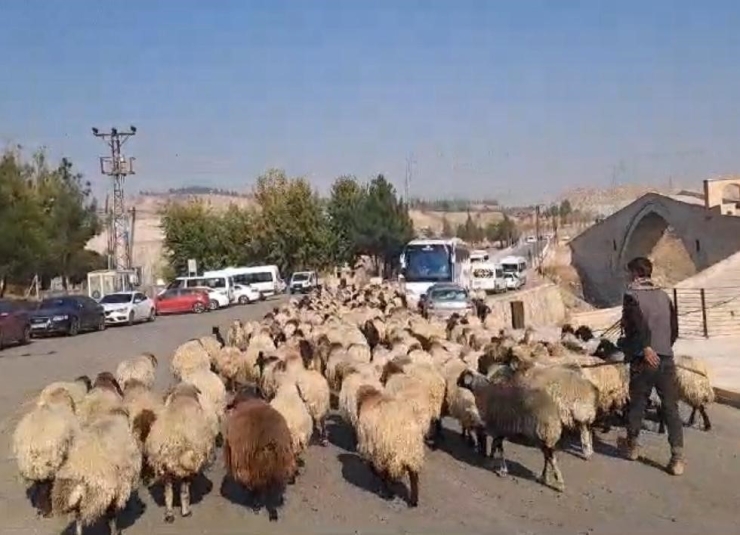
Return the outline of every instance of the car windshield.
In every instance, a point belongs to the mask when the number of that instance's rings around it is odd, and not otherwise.
[[[465,301],[467,298],[467,293],[464,289],[458,288],[445,288],[443,289],[436,289],[431,292],[431,300],[437,302],[454,302]]]
[[[132,297],[131,294],[109,294],[105,296],[100,300],[100,304],[125,304],[131,302]]]
[[[447,281],[451,280],[451,273],[450,256],[446,247],[441,244],[429,244],[425,245],[419,245],[407,246],[405,252],[405,260],[406,264],[405,277],[406,281],[411,282],[432,282]]]
[[[304,281],[308,279],[309,277],[309,273],[305,272],[301,272],[297,273],[292,274],[292,280],[295,281]]]
[[[63,297],[59,298],[51,298],[43,300],[39,305],[37,309],[45,309],[62,308],[76,306],[77,300],[70,298]]]

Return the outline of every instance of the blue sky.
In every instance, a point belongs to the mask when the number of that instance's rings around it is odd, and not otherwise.
[[[0,142],[47,147],[53,156],[68,155],[104,191],[106,183],[97,172],[97,157],[106,148],[90,134],[90,127],[137,125],[139,132],[126,148],[137,158],[138,175],[129,181],[129,192],[194,184],[245,189],[269,166],[307,177],[323,191],[338,174],[354,174],[362,178],[383,172],[400,187],[408,153],[414,154],[412,193],[423,196],[498,197],[510,202],[544,200],[568,187],[609,184],[616,166],[620,181],[660,184],[669,179],[691,185],[708,176],[740,170],[740,1],[629,0],[395,1],[258,1],[130,0],[126,2],[22,0],[0,4],[0,54],[3,76],[0,86]]]

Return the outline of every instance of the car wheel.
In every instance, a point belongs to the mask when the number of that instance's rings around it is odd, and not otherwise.
[[[97,327],[97,331],[103,331],[105,330],[107,325],[106,326],[105,316],[101,316],[100,320]]]
[[[79,332],[79,320],[74,317],[70,319],[70,323],[69,325],[67,334],[70,336],[76,336]]]
[[[266,300],[266,296],[265,294],[261,292],[260,295],[260,301],[264,301]]]
[[[217,310],[219,307],[219,305],[217,301],[215,300],[210,300],[209,303],[209,310],[212,311]]]
[[[248,297],[245,295],[243,295],[238,298],[238,303],[242,305],[247,304],[249,301]]]
[[[205,311],[205,307],[202,303],[198,302],[193,305],[192,309],[194,313],[199,314],[203,313]]]
[[[154,307],[153,306],[150,310],[149,317],[148,315],[147,321],[151,322],[155,321],[156,317],[156,311]]]
[[[135,315],[133,310],[129,312],[127,323],[130,326],[134,324]]]
[[[31,332],[30,325],[26,325],[23,330],[21,339],[20,340],[20,344],[22,345],[26,345],[30,343],[31,337]]]

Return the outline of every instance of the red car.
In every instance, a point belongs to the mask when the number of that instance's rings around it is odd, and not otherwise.
[[[17,302],[10,300],[4,300],[0,302],[0,350],[11,343],[26,344],[30,342],[30,322],[27,305],[21,302]]]
[[[173,288],[165,291],[157,296],[155,300],[156,311],[158,315],[163,314],[193,312],[199,314],[205,311],[209,310],[209,295],[204,291],[191,288]]]

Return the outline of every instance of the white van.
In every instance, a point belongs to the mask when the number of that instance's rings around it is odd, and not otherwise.
[[[470,252],[470,264],[476,263],[487,262],[489,261],[489,256],[488,252],[484,250],[478,249],[479,250],[474,250]]]
[[[519,278],[522,284],[526,283],[527,262],[525,258],[518,256],[508,256],[500,260],[500,263],[504,273],[513,273]]]
[[[263,298],[280,293],[280,274],[277,265],[265,265],[263,266],[239,267],[229,267],[219,271],[222,273],[226,273],[238,284],[248,284],[260,291]]]
[[[506,283],[503,270],[501,266],[491,262],[479,262],[472,265],[472,281],[471,286],[473,290],[481,290],[487,293],[497,293],[506,291]]]
[[[226,274],[217,272],[207,272],[200,276],[186,276],[178,277],[167,286],[167,289],[182,288],[192,288],[199,287],[208,288],[210,292],[218,293],[223,298],[214,297],[220,307],[227,306],[235,301],[234,291],[234,280]]]

